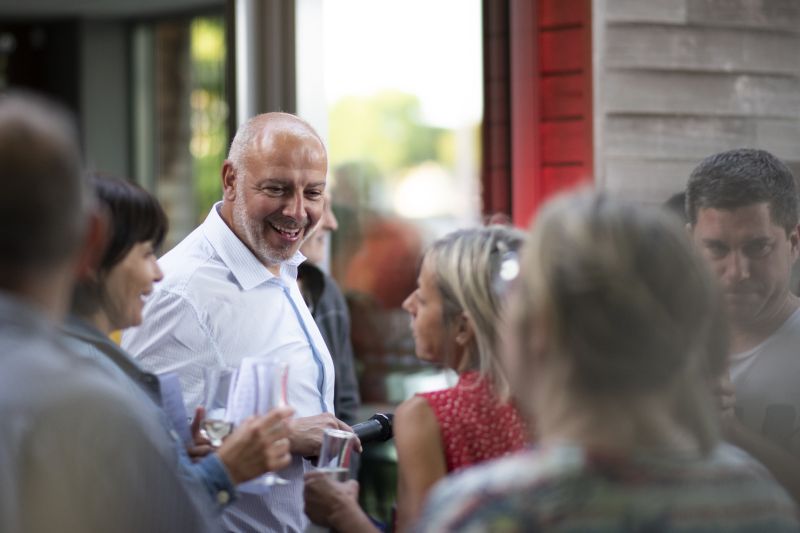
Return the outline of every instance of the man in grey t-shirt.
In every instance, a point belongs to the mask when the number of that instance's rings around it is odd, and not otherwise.
[[[726,431],[730,440],[744,448],[760,460],[800,499],[800,315],[800,300],[789,291],[792,267],[798,256],[800,237],[798,230],[798,194],[795,179],[788,167],[773,155],[763,150],[739,149],[708,156],[693,171],[687,185],[686,209],[692,237],[721,284],[730,323],[730,376],[733,388],[720,396],[730,412],[737,415],[727,417]]]

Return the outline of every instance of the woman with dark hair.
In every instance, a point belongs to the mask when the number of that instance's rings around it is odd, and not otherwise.
[[[107,246],[92,276],[81,281],[75,288],[72,308],[73,314],[96,323],[99,329],[105,333],[141,324],[142,318],[143,297],[151,292],[153,284],[161,280],[163,276],[156,260],[156,251],[162,243],[167,231],[167,222],[165,214],[155,198],[139,187],[123,180],[101,177],[91,177],[90,183],[108,220],[108,231]]]
[[[202,409],[198,409],[192,428],[194,442],[187,443],[196,462],[191,462],[163,411],[159,377],[143,371],[134,360],[109,338],[109,333],[141,324],[144,299],[163,275],[157,263],[156,252],[168,230],[166,216],[155,198],[137,185],[122,180],[96,176],[89,179],[96,197],[108,220],[107,245],[93,271],[78,283],[74,291],[72,313],[63,328],[67,340],[75,351],[103,368],[122,386],[131,390],[143,399],[143,404],[152,407],[152,416],[161,419],[164,431],[172,435],[182,472],[194,481],[202,483],[215,503],[225,505],[236,496],[235,485],[272,470],[278,470],[288,465],[290,460],[286,419],[292,414],[291,408],[277,409],[263,417],[248,419],[230,435],[214,453],[206,440],[199,437],[199,423],[203,415]]]

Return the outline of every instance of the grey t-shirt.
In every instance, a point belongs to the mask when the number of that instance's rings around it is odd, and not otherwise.
[[[777,331],[757,347],[731,356],[731,379],[735,390],[737,414],[744,425],[784,448],[800,459],[800,309],[794,312]]]

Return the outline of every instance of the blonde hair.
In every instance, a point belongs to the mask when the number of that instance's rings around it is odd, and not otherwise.
[[[498,394],[506,394],[508,387],[508,381],[497,353],[497,330],[500,319],[500,297],[494,289],[495,283],[504,255],[519,248],[524,238],[524,233],[504,226],[492,226],[456,231],[435,242],[425,255],[425,260],[431,265],[443,303],[443,320],[446,327],[450,325],[462,311],[472,324],[474,336],[467,348],[467,360],[460,366],[470,368],[477,368],[481,374],[489,378]]]
[[[721,372],[727,352],[727,334],[722,316],[720,293],[701,258],[694,251],[683,227],[656,207],[639,206],[612,199],[605,195],[585,191],[561,197],[544,207],[531,229],[529,241],[522,253],[521,276],[512,306],[512,321],[521,354],[529,353],[533,323],[546,329],[547,351],[569,364],[569,389],[587,397],[628,397],[678,387],[677,416],[696,436],[702,449],[709,449],[717,439],[712,405],[706,379]],[[519,357],[520,385],[524,385],[524,375],[536,369],[524,357]]]

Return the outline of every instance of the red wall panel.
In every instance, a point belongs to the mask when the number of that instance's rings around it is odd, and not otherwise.
[[[510,103],[511,127],[511,200],[513,220],[517,225],[526,226],[540,204],[554,193],[592,179],[593,171],[591,13],[591,0],[510,0],[510,75],[511,97]]]

